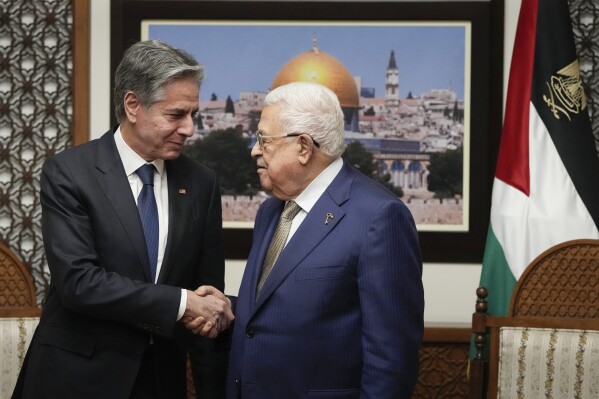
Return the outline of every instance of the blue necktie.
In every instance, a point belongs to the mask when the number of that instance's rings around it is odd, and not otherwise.
[[[146,164],[138,169],[136,172],[144,184],[138,198],[138,208],[143,228],[150,265],[150,273],[152,282],[155,282],[156,270],[157,266],[158,248],[159,222],[156,202],[154,194],[153,184],[155,167],[151,164]]]

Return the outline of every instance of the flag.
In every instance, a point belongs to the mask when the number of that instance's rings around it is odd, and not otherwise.
[[[515,284],[529,263],[548,248],[564,241],[582,238],[599,238],[599,161],[580,75],[567,0],[522,0],[511,64],[505,115],[493,187],[490,222],[484,255],[480,284],[488,288],[489,314],[505,316]]]

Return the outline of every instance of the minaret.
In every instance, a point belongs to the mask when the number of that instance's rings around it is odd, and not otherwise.
[[[399,71],[395,59],[394,52],[392,49],[390,56],[389,62],[386,71],[385,88],[386,86],[385,100],[386,107],[399,106]]]

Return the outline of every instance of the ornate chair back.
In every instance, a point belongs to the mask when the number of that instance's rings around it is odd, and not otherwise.
[[[552,247],[537,257],[526,269],[518,281],[512,294],[507,317],[488,316],[486,298],[488,293],[485,287],[477,289],[476,311],[473,315],[473,328],[476,357],[471,362],[470,385],[470,398],[586,398],[599,396],[599,240],[572,240]],[[488,362],[484,359],[488,350]]]

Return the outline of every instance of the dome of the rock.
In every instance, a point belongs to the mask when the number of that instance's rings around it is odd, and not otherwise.
[[[359,108],[359,96],[356,84],[352,76],[345,66],[334,57],[320,50],[315,46],[310,50],[302,53],[293,58],[283,66],[273,81],[271,88],[272,89],[285,84],[297,81],[306,81],[319,83],[329,88],[338,96],[340,103],[343,108]]]

